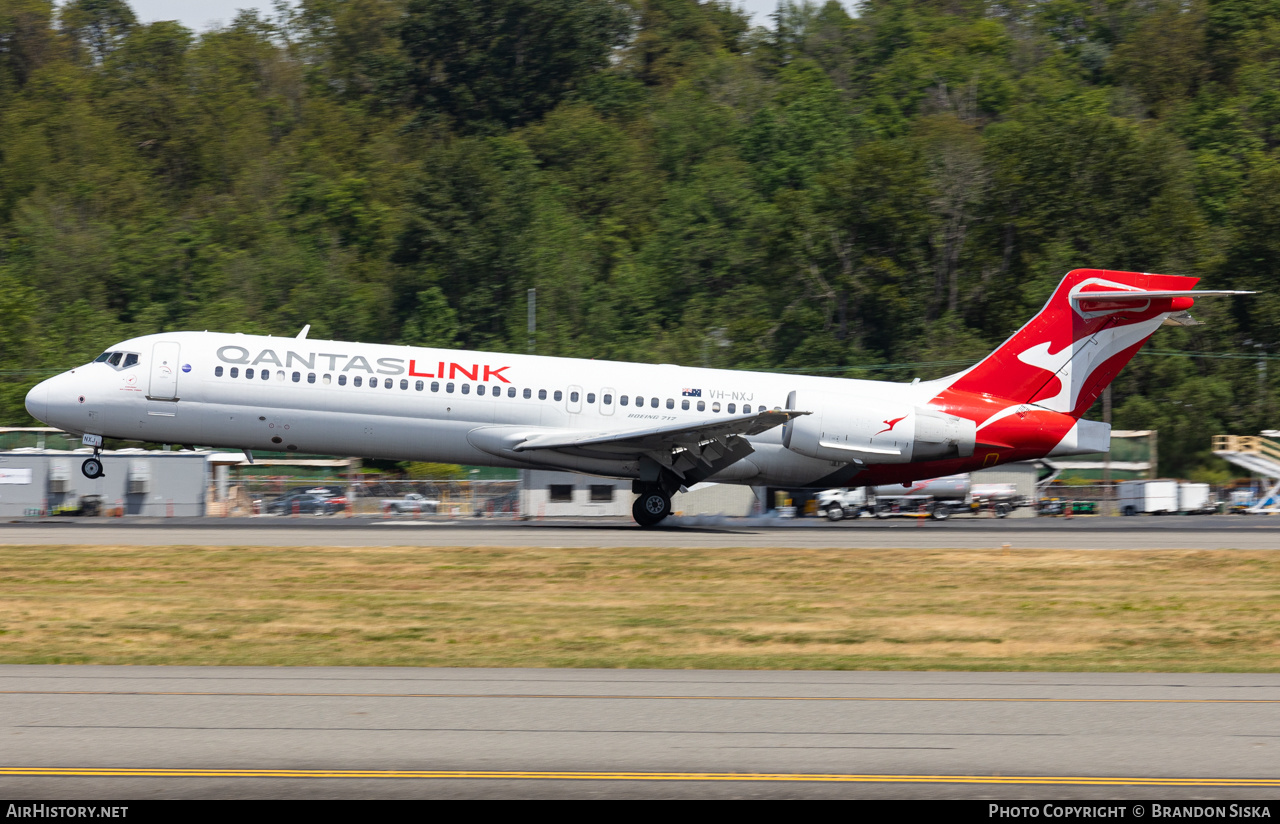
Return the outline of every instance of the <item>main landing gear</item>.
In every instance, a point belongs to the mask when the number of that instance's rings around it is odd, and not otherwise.
[[[633,504],[633,518],[642,527],[651,527],[662,521],[670,514],[671,504],[670,497],[657,487],[650,487],[641,491]]]
[[[632,513],[637,524],[642,527],[650,527],[655,526],[671,514],[671,496],[681,489],[685,480],[666,468],[655,465],[651,458],[641,458],[641,478],[633,481],[632,490],[638,496],[633,504]]]

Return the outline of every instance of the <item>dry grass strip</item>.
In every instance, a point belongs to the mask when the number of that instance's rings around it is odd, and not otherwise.
[[[0,549],[0,663],[630,667],[786,669],[947,669],[1154,671],[1280,671],[1280,552],[1238,551],[882,550],[408,547],[335,548],[36,546]]]

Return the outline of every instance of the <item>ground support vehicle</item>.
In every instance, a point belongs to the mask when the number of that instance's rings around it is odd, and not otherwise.
[[[1040,498],[1037,506],[1038,514],[1048,516],[1056,516],[1093,515],[1097,514],[1097,502],[1090,500],[1074,500],[1057,497]]]
[[[882,485],[873,488],[875,517],[886,518],[898,515],[917,517],[930,517],[937,520],[945,520],[955,513],[963,511],[969,507],[970,478],[968,474],[960,474],[900,485]]]
[[[855,518],[868,514],[881,518],[897,516],[921,517],[925,516],[944,521],[953,514],[968,510],[970,506],[969,491],[969,475],[962,474],[907,484],[883,485],[871,488],[841,489],[826,490],[818,495],[818,514],[834,521]]]
[[[832,521],[836,521],[857,518],[869,512],[867,490],[863,488],[843,489],[836,488],[822,491],[816,496],[817,506],[816,514],[820,517],[825,517]]]
[[[101,514],[102,506],[102,496],[94,494],[80,496],[75,503],[56,508],[50,514],[57,516],[84,516],[93,517]]]
[[[1250,510],[1256,505],[1256,495],[1254,490],[1250,488],[1235,489],[1231,491],[1227,509],[1230,514],[1249,514]]]
[[[1126,516],[1131,516],[1144,513],[1157,514],[1174,514],[1180,512],[1178,482],[1173,480],[1135,480],[1122,481],[1116,485],[1118,505],[1121,513]]]
[[[1009,483],[992,483],[971,485],[969,496],[969,511],[976,515],[989,511],[997,518],[1007,517],[1012,511],[1029,503],[1025,497],[1019,495],[1015,484]]]

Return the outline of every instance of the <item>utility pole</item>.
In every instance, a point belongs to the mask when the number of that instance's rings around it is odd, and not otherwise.
[[[1267,390],[1267,370],[1265,345],[1260,343],[1255,345],[1258,350],[1257,373],[1260,413],[1260,418],[1264,428],[1269,428],[1270,405]]]
[[[532,355],[536,354],[536,288],[527,289],[527,321],[528,339],[527,348],[528,354]]]
[[[1111,453],[1110,449],[1111,443],[1109,433],[1109,440],[1108,449],[1104,456],[1103,472],[1102,479],[1104,486],[1104,492],[1107,502],[1107,514],[1112,514],[1114,497],[1111,479]],[[1103,391],[1103,420],[1109,427],[1112,422],[1112,388],[1109,384]]]

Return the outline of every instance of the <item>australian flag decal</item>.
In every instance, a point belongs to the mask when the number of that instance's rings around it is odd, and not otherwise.
[[[689,389],[687,388],[682,390],[682,396],[687,397],[695,397],[699,398],[703,395],[701,389]]]

